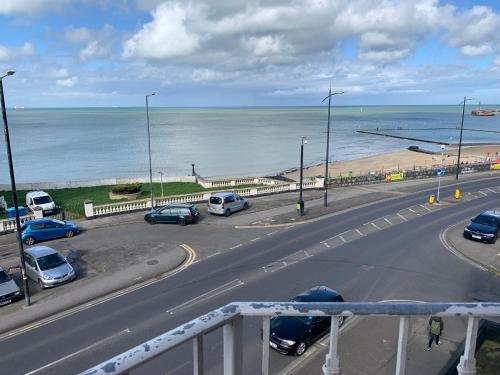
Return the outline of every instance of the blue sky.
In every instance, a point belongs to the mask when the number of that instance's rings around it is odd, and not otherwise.
[[[338,105],[456,104],[465,95],[474,97],[483,103],[500,103],[500,6],[498,1],[379,0],[231,0],[169,1],[143,0],[1,0],[0,6],[0,71],[15,69],[17,74],[4,80],[8,106],[43,107],[94,106],[142,106],[146,92],[157,92],[151,103],[158,106],[254,106],[277,105],[320,105],[331,81],[334,89],[346,91],[345,95],[335,97]]]

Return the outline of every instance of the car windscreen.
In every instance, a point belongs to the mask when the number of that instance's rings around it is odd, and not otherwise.
[[[56,253],[38,258],[37,259],[38,264],[41,270],[47,270],[55,268],[60,266],[67,262],[65,260],[61,255],[57,254],[59,253]]]
[[[222,199],[219,197],[210,197],[210,204],[220,205],[222,203]]]
[[[52,201],[52,199],[48,196],[41,196],[39,197],[35,197],[33,198],[34,204],[44,204],[51,203]]]
[[[10,277],[9,276],[4,270],[0,270],[0,284],[3,283],[10,281]]]
[[[495,218],[495,217],[484,215],[479,215],[472,221],[475,223],[490,226],[496,226],[498,223],[498,219]]]

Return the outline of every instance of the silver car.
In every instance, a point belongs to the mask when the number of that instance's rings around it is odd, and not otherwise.
[[[220,193],[215,193],[211,195],[209,200],[208,207],[208,213],[229,216],[233,213],[237,211],[247,209],[249,206],[248,200],[242,197],[237,194],[230,192],[224,192]]]
[[[62,255],[52,248],[45,246],[35,246],[25,250],[26,270],[28,276],[39,285],[41,289],[54,286],[74,280],[76,277],[75,272],[73,268]]]
[[[8,273],[0,267],[0,306],[8,304],[16,300],[21,298],[21,294],[20,290],[15,281],[11,279]]]

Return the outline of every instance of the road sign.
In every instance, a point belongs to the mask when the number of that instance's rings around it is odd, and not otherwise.
[[[443,169],[438,169],[437,172],[437,176],[440,177],[444,176],[445,172],[445,170]]]

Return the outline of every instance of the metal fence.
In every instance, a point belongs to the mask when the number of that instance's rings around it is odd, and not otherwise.
[[[262,317],[262,346],[261,375],[269,375],[269,355],[270,319],[275,316],[331,316],[329,348],[323,367],[323,374],[328,375],[341,374],[340,361],[338,352],[339,326],[339,317],[362,316],[399,316],[399,329],[395,375],[405,375],[407,345],[410,328],[410,317],[417,316],[463,317],[467,319],[466,339],[464,352],[457,367],[458,375],[476,374],[475,355],[479,318],[500,317],[500,303],[412,303],[408,302],[356,303],[242,302],[236,302],[225,306],[184,324],[137,346],[81,373],[81,375],[97,375],[126,374],[157,357],[191,340],[193,347],[193,375],[200,375],[204,374],[203,336],[221,327],[223,332],[223,375],[241,375],[243,371],[242,359],[243,355],[243,317]]]

